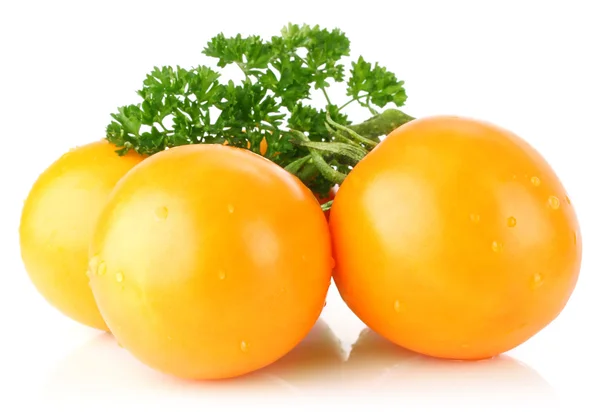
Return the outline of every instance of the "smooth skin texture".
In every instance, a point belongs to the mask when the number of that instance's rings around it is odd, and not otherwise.
[[[102,330],[108,330],[99,312],[88,284],[87,270],[89,245],[93,228],[104,204],[118,180],[144,158],[134,153],[121,157],[115,153],[116,147],[104,140],[100,140],[74,149],[65,154],[42,173],[34,184],[24,204],[20,225],[20,243],[22,258],[27,272],[36,288],[50,304],[67,316],[85,325]]]
[[[186,379],[218,379],[239,376],[271,364],[294,348],[309,332],[320,315],[331,280],[332,257],[327,222],[315,197],[298,179],[270,161],[247,150],[218,145],[192,145],[173,148],[150,157],[119,182],[99,221],[90,250],[91,287],[103,316],[117,340],[137,358],[154,369]]]
[[[371,329],[397,344],[417,352],[437,357],[468,360],[488,358],[518,346],[550,323],[562,310],[576,285],[581,263],[582,243],[576,214],[563,186],[547,162],[529,145],[511,132],[487,123],[458,117],[436,116],[413,121],[397,129],[353,169],[339,190],[331,210],[330,227],[336,264],[334,279],[345,302]]]

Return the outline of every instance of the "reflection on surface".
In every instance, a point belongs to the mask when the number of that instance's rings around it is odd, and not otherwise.
[[[528,366],[506,355],[483,361],[458,361],[444,360],[427,357],[394,345],[369,329],[364,329],[353,346],[345,365],[343,375],[344,382],[355,391],[361,391],[393,394],[399,397],[408,396],[435,401],[454,399],[467,400],[474,397],[487,404],[509,403],[513,402],[522,406],[524,401],[538,405],[555,403],[556,397],[553,389],[538,373]]]
[[[182,381],[149,369],[120,347],[108,333],[99,335],[64,359],[47,380],[43,396],[51,410],[85,407],[94,401],[96,407],[114,405],[151,405],[168,411],[184,403],[203,406],[212,398],[216,404],[227,402],[266,402],[275,403],[282,398],[288,405],[290,394],[297,399],[332,397],[354,404],[359,398],[369,401],[394,397],[395,406],[429,403],[448,407],[456,400],[464,412],[469,404],[486,405],[484,411],[511,406],[512,410],[536,410],[533,408],[556,406],[556,398],[552,387],[534,370],[508,356],[501,356],[487,361],[465,362],[432,359],[400,348],[367,329],[363,330],[346,359],[340,342],[325,322],[319,321],[308,336],[289,354],[270,366],[254,373],[230,380],[207,382]]]
[[[273,364],[257,372],[234,379],[210,382],[183,381],[152,370],[143,365],[124,349],[118,346],[112,335],[104,333],[94,338],[64,359],[53,372],[46,383],[43,395],[45,400],[54,407],[61,407],[83,405],[93,399],[103,402],[110,399],[134,403],[143,394],[144,399],[140,399],[147,403],[149,395],[156,402],[166,399],[164,394],[169,394],[167,404],[172,406],[173,397],[184,400],[216,395],[222,397],[228,394],[260,395],[266,393],[264,389],[284,395],[289,394],[301,394],[311,387],[322,388],[322,381],[339,381],[344,357],[339,341],[325,322],[319,320],[306,338],[290,353]]]

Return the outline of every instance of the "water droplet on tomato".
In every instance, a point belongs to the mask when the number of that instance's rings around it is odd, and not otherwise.
[[[400,313],[401,309],[401,305],[399,301],[400,300],[396,300],[394,303],[394,309],[396,313]]]
[[[548,203],[551,208],[555,210],[559,208],[560,206],[560,200],[555,196],[550,196],[548,199]]]
[[[336,262],[334,258],[332,256],[330,259],[330,265],[331,269],[334,269],[336,265]]]
[[[501,242],[495,241],[493,241],[492,244],[492,248],[493,252],[497,253],[501,252],[504,246]]]
[[[533,186],[538,187],[540,186],[541,182],[539,178],[535,176],[532,176],[530,180]]]
[[[508,227],[515,227],[517,223],[516,218],[511,216],[511,217],[508,218],[507,223]]]
[[[240,347],[241,351],[245,353],[248,352],[249,348],[249,344],[245,341],[242,341],[240,345]]]
[[[233,205],[232,204],[228,204],[227,207],[229,213],[233,213],[235,209]]]
[[[159,220],[165,220],[168,216],[168,214],[169,212],[167,207],[162,206],[155,209],[154,213],[156,218]]]
[[[475,223],[479,223],[480,221],[480,215],[476,214],[471,214],[470,217],[471,222]]]
[[[119,271],[115,274],[115,278],[117,282],[122,283],[124,279],[124,277],[123,273]]]
[[[96,275],[97,273],[98,266],[100,259],[98,255],[94,256],[89,260],[88,267],[91,275]]]
[[[97,273],[99,276],[104,275],[106,272],[106,263],[103,261],[102,261],[98,264]]]
[[[543,282],[543,277],[541,273],[536,273],[532,276],[531,283],[531,288],[534,289],[540,287]]]
[[[578,236],[577,237],[577,232],[574,231],[573,234],[573,238],[575,246],[577,244],[577,240]]]
[[[221,270],[218,275],[219,280],[225,280],[226,278],[226,274],[225,272]]]
[[[567,204],[570,205],[571,205],[571,201],[568,195],[566,195],[565,198]]]

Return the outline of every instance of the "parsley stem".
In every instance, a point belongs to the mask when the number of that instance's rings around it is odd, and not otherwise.
[[[336,130],[333,129],[328,123],[324,123],[325,126],[329,133],[334,136],[337,140],[346,143],[353,144],[357,144],[349,138],[345,136],[340,132]]]
[[[360,99],[369,96],[365,94],[366,95],[358,96],[356,97],[343,104],[344,105],[340,106],[339,110],[341,110],[346,107],[350,104]]]
[[[320,89],[322,90],[327,102],[328,106],[331,106],[332,104],[330,99],[325,88]]]
[[[309,148],[318,150],[321,152],[327,152],[350,159],[355,165],[367,155],[367,151],[361,146],[353,144],[334,142],[315,142],[308,140],[295,141],[295,144]]]
[[[377,143],[360,135],[355,131],[332,120],[328,112],[326,115],[326,119],[330,124],[332,126],[347,133],[350,137],[356,139],[354,140],[358,142],[366,145],[372,148],[376,146]]]
[[[244,63],[236,61],[236,65],[242,70],[245,76],[246,81],[249,82],[250,80],[250,79],[245,66]]]
[[[294,161],[286,166],[285,170],[293,174],[298,174],[299,170],[312,158],[311,155],[307,155]]]
[[[366,106],[369,110],[373,116],[379,115],[380,113],[371,106],[370,102],[370,98],[367,98],[366,103],[365,101]]]
[[[322,211],[326,211],[331,209],[333,202],[333,200],[331,200],[321,205],[321,207]]]
[[[394,130],[404,124],[413,120],[415,118],[397,109],[387,109],[381,113],[361,123],[349,126],[347,127],[364,137],[370,139],[377,139],[381,136],[387,135]]]
[[[315,166],[325,179],[334,184],[341,184],[345,180],[346,176],[345,174],[338,171],[331,167],[328,162],[324,160],[324,159],[317,149],[309,148],[308,149],[311,155],[313,163]],[[303,133],[296,130],[291,131],[302,141],[309,141],[308,137]]]

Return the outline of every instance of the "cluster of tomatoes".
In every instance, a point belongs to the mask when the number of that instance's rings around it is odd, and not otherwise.
[[[493,125],[471,119],[438,116],[413,121],[392,132],[352,170],[337,192],[329,216],[324,215],[318,200],[297,178],[261,156],[247,150],[220,145],[190,145],[173,148],[146,158],[133,153],[118,157],[113,146],[103,140],[71,150],[48,168],[35,183],[23,208],[20,232],[22,256],[27,272],[41,294],[67,316],[86,325],[111,332],[123,347],[152,368],[184,378],[211,379],[234,377],[265,367],[287,354],[307,335],[321,314],[332,277],[345,303],[367,326],[395,344],[426,355],[463,360],[489,358],[518,346],[545,327],[562,311],[576,285],[581,263],[581,239],[576,215],[563,186],[547,162],[518,136]]]

